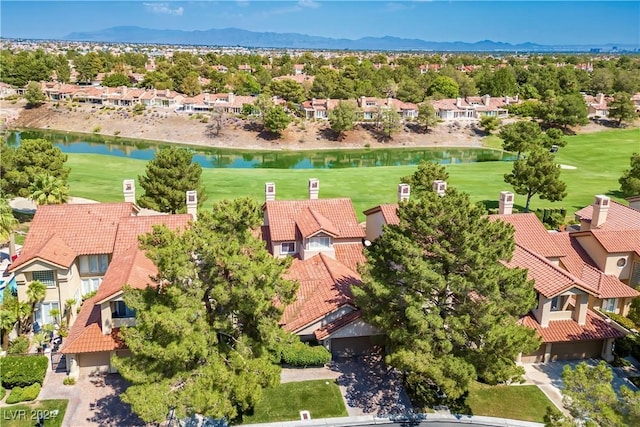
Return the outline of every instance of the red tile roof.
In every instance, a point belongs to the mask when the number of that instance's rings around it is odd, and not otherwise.
[[[100,305],[96,304],[98,297],[92,297],[84,302],[81,310],[62,347],[61,352],[65,354],[84,353],[110,351],[127,348],[120,337],[118,328],[114,328],[111,334],[107,335],[102,334],[100,322]]]
[[[633,229],[640,230],[640,211],[636,210],[612,200],[611,199],[606,220],[598,229],[601,230],[629,230]],[[576,212],[576,218],[582,221],[591,222],[593,213],[593,205],[589,205]]]
[[[314,333],[317,340],[322,340],[326,338],[341,329],[353,322],[361,318],[362,314],[360,310],[355,310],[339,318],[334,321],[329,323],[318,329]]]
[[[361,243],[339,243],[333,245],[336,259],[347,267],[355,272],[359,271],[357,266],[362,265],[367,261],[363,251],[363,247]]]
[[[295,221],[296,226],[300,232],[301,236],[305,238],[312,236],[320,232],[324,232],[334,237],[339,236],[339,232],[333,224],[329,220],[314,209],[304,208]]]
[[[352,303],[351,285],[360,285],[360,275],[337,261],[323,254],[319,254],[307,260],[294,259],[293,263],[285,277],[299,282],[299,287],[295,301],[284,309],[281,324],[287,331],[294,332],[320,319],[344,305]]]
[[[549,237],[551,233],[548,232],[538,218],[534,213],[523,213],[521,214],[497,215],[490,215],[490,219],[495,220],[501,220],[514,226],[515,231],[514,236],[516,243],[546,257],[560,257],[564,255],[564,251],[560,249],[553,239]]]
[[[35,258],[47,256],[57,258],[47,260],[68,267],[76,255],[102,254],[112,253],[119,221],[123,218],[131,216],[134,211],[133,203],[100,203],[98,204],[45,205],[38,207],[25,242],[22,252],[12,266],[12,270]],[[54,247],[46,249],[44,243],[50,240]],[[73,259],[69,253],[68,249],[74,252]],[[60,241],[64,243],[67,249],[60,245]],[[51,240],[54,235],[56,239]]]
[[[547,298],[553,297],[569,289],[576,287],[590,294],[597,294],[597,291],[573,275],[554,265],[545,258],[517,244],[511,261],[505,263],[509,268],[520,267],[528,270],[528,278],[535,280],[535,289]]]
[[[363,212],[366,216],[378,212],[382,212],[383,218],[387,225],[395,225],[399,224],[399,219],[397,211],[399,204],[382,204]]]
[[[626,335],[612,326],[603,319],[588,310],[585,325],[580,325],[573,319],[549,321],[549,327],[542,327],[530,313],[519,320],[521,324],[530,328],[535,329],[545,343],[578,341],[597,340],[612,338],[620,338]]]
[[[630,229],[608,230],[594,229],[590,231],[602,246],[608,253],[625,252],[634,252],[640,256],[640,229]]]
[[[296,240],[296,219],[306,207],[318,213],[325,218],[334,226],[339,238],[361,238],[365,236],[364,232],[358,223],[351,199],[345,198],[335,199],[318,199],[283,201],[268,201],[264,204],[269,220],[270,236],[272,241],[276,242],[281,241],[291,241]]]

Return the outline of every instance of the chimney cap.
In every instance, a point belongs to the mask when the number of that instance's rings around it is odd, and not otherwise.
[[[610,197],[609,197],[605,195],[596,195],[595,198],[595,204],[601,206],[609,206],[610,202]]]

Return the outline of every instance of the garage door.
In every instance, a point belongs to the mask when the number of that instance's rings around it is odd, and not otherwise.
[[[524,355],[521,356],[521,362],[524,363],[540,363],[544,362],[544,358],[546,346],[547,345],[543,343],[539,348],[539,349],[532,353]]]
[[[568,343],[553,343],[551,350],[551,361],[562,360],[570,360],[588,358],[597,358],[601,357],[602,350],[604,341],[600,340],[594,341],[587,341]]]
[[[334,357],[349,357],[358,356],[374,352],[381,351],[381,347],[375,344],[371,336],[365,336],[363,337],[341,338],[336,338],[331,340],[331,352]]]
[[[97,352],[95,353],[86,353],[78,354],[77,359],[78,365],[80,369],[81,373],[86,373],[88,374],[98,372],[108,372],[110,364],[110,352]]]

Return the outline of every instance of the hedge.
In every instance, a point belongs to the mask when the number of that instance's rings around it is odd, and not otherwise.
[[[0,387],[0,399],[1,401],[4,397],[6,393],[6,390],[2,387]]]
[[[626,317],[613,313],[605,313],[607,316],[622,326],[627,329],[636,329],[638,328],[634,321]]]
[[[48,358],[45,356],[7,356],[0,359],[0,372],[2,372],[2,384],[5,388],[24,387],[29,386],[35,383],[42,385],[48,368]]]
[[[635,359],[640,360],[640,335],[634,334],[629,334],[623,338],[616,340],[615,345],[615,354],[621,357],[625,357],[630,355],[634,357]]]
[[[282,362],[289,365],[297,367],[322,366],[331,360],[331,355],[329,351],[322,346],[310,346],[301,342],[296,342],[283,348],[282,353]]]
[[[18,387],[13,388],[10,395],[6,400],[6,404],[11,404],[26,401],[32,401],[36,399],[41,390],[41,386],[38,382],[24,388]]]

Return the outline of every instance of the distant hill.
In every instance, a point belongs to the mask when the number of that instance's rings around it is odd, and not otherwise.
[[[605,45],[595,46],[550,46],[531,43],[512,44],[487,40],[471,43],[457,41],[449,42],[436,42],[417,39],[408,39],[388,36],[382,37],[367,37],[354,40],[348,39],[339,39],[294,33],[254,32],[235,28],[213,29],[202,31],[163,30],[142,28],[135,26],[120,26],[93,32],[74,32],[63,38],[64,40],[98,42],[176,44],[223,46],[236,46],[266,48],[328,49],[343,50],[408,50],[431,51],[534,51],[587,50],[595,48],[611,49]]]

